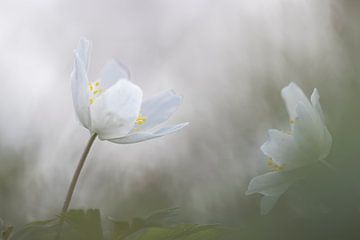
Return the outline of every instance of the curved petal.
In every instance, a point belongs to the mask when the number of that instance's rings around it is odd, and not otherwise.
[[[261,215],[265,215],[269,213],[273,208],[282,194],[277,194],[279,195],[269,196],[264,196],[261,198],[260,207],[260,211]]]
[[[293,180],[292,171],[290,171],[285,172],[271,172],[252,178],[248,186],[248,190],[246,191],[246,195],[249,195],[255,193],[260,193],[264,195],[271,196],[280,195],[285,192],[288,188],[293,182]]]
[[[110,60],[110,62],[109,60],[103,68],[100,74],[100,81],[101,85],[104,89],[108,89],[109,88],[117,82],[118,80],[123,79],[130,79],[130,74],[127,68],[123,65],[118,62],[114,59]]]
[[[313,107],[317,112],[323,122],[324,123],[325,123],[324,119],[324,115],[319,101],[320,97],[320,96],[317,89],[315,88],[311,96],[311,102]]]
[[[165,121],[175,112],[182,101],[182,97],[176,94],[173,90],[169,90],[161,93],[145,101],[142,105],[141,110],[141,114],[146,117],[146,121],[141,127],[142,131],[149,129]]]
[[[311,96],[311,101],[312,107],[310,108],[301,103],[297,107],[296,109],[298,117],[293,127],[295,137],[298,142],[300,147],[308,154],[312,154],[317,161],[326,157],[330,151],[332,143],[332,138],[325,124],[324,116],[319,100],[320,96],[316,88],[315,88]]]
[[[294,140],[294,136],[284,132],[273,129],[268,130],[269,140],[262,145],[261,148],[262,151],[266,156],[271,157],[274,162],[279,165],[282,165],[285,171],[304,166],[311,163],[312,159],[309,159],[304,156],[298,147],[296,142]]]
[[[92,131],[98,134],[100,139],[106,139],[122,137],[128,134],[133,127],[136,119],[139,113],[142,100],[142,90],[136,85],[125,79],[121,79],[104,93],[95,98],[93,103],[90,107],[92,127]]]
[[[252,178],[248,186],[248,190],[246,192],[246,196],[254,193],[260,193],[264,195],[261,201],[261,213],[264,214],[268,213],[274,206],[282,194],[295,182],[301,179],[307,171],[306,167],[300,168],[290,171],[278,172],[271,172]]]
[[[91,53],[92,47],[92,43],[88,40],[86,38],[82,38],[81,40],[80,38],[79,44],[76,50],[77,54],[79,55],[79,59],[83,62],[86,73],[87,72],[89,68],[90,62]]]
[[[310,109],[300,102],[296,108],[298,116],[295,123],[293,127],[294,137],[300,148],[304,153],[312,157],[314,161],[318,160],[325,154],[324,151],[326,149],[330,149],[329,143],[327,140],[328,136],[326,127],[323,123],[319,115],[315,113],[314,109]]]
[[[329,153],[331,149],[332,143],[332,137],[330,133],[326,127],[324,127],[324,139],[322,149],[322,154],[320,156],[320,160],[324,159]]]
[[[134,133],[124,137],[120,138],[113,139],[109,139],[109,141],[120,144],[127,144],[140,142],[156,138],[161,137],[165,135],[173,133],[181,129],[189,124],[189,123],[185,122],[187,123],[183,123],[168,127],[163,128],[153,133],[147,132],[142,132]]]
[[[288,85],[288,86],[283,88],[281,92],[281,94],[283,98],[286,105],[289,116],[291,120],[295,120],[297,116],[296,109],[297,104],[301,102],[302,103],[306,106],[310,108],[311,106],[310,102],[309,101],[299,86],[292,82]]]
[[[71,83],[73,102],[76,114],[79,120],[83,126],[89,129],[90,127],[90,121],[89,104],[88,81],[85,65],[81,59],[76,49],[75,54],[75,58],[73,70],[71,74]]]

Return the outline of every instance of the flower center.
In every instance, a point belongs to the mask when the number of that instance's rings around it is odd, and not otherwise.
[[[140,126],[146,123],[147,119],[148,118],[144,116],[140,113],[136,120],[135,121],[138,126]]]
[[[278,171],[282,171],[284,169],[284,165],[279,165],[275,163],[272,159],[273,158],[269,158],[267,161],[267,164],[270,169],[270,170],[280,172]]]
[[[89,82],[89,88],[90,92],[89,101],[90,105],[94,103],[95,98],[101,94],[103,90],[100,85],[100,83],[101,82],[97,81],[94,83]]]
[[[139,114],[135,121],[136,126],[135,129],[136,131],[140,130],[140,127],[147,122],[147,117],[143,116],[140,112]]]

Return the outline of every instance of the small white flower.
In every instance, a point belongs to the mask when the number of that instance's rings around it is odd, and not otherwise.
[[[290,119],[291,131],[287,132],[271,129],[269,131],[269,140],[262,145],[261,149],[264,154],[269,157],[267,162],[271,172],[253,178],[250,182],[246,194],[260,193],[264,195],[261,201],[261,213],[266,214],[271,210],[279,198],[289,187],[294,182],[304,177],[309,166],[320,161],[326,163],[324,159],[329,153],[332,142],[332,138],[324,122],[324,116],[319,101],[319,94],[316,88],[312,93],[310,102],[301,89],[294,83],[290,83],[287,87],[283,88],[281,93],[286,105]]]
[[[91,44],[89,40],[81,39],[78,48],[74,51],[75,55],[74,68],[71,75],[73,100],[76,113],[83,126],[90,130],[91,134],[97,134],[100,139],[122,144],[139,142],[159,137],[175,132],[187,125],[189,123],[183,123],[157,130],[154,128],[159,124],[165,121],[175,112],[182,101],[181,97],[177,95],[172,91],[166,91],[142,103],[142,90],[136,85],[129,81],[129,74],[127,70],[114,60],[109,61],[102,70],[98,81],[90,81],[87,76],[90,60]]]

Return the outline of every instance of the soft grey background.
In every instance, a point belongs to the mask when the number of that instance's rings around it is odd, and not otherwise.
[[[129,67],[134,82],[142,87],[146,98],[163,90],[172,89],[184,96],[184,103],[169,123],[187,121],[191,123],[187,128],[171,136],[133,145],[120,145],[97,141],[87,162],[72,203],[73,208],[100,208],[103,214],[125,219],[133,216],[145,214],[155,209],[179,206],[185,218],[200,222],[217,222],[239,224],[258,217],[259,196],[245,197],[244,193],[250,178],[266,171],[265,158],[258,148],[266,139],[266,131],[270,128],[287,128],[287,114],[280,96],[280,89],[292,81],[298,83],[308,96],[315,87],[319,89],[322,103],[335,143],[328,161],[338,168],[353,169],[341,179],[354,185],[346,185],[355,201],[357,186],[357,166],[359,126],[359,61],[360,5],[358,1],[310,0],[227,0],[220,1],[204,0],[114,0],[100,1],[40,0],[14,1],[0,0],[0,11],[0,215],[14,224],[49,217],[59,212],[73,171],[89,136],[87,130],[80,126],[73,111],[69,78],[72,67],[73,51],[82,35],[94,41],[90,77],[94,79],[107,59],[114,57]],[[303,188],[295,186],[293,191],[284,196],[274,211],[290,213],[294,216],[304,216],[307,208],[296,203]],[[330,211],[325,203],[320,201],[316,211]],[[336,189],[333,184],[324,183],[323,189]],[[359,205],[350,205],[352,214]],[[349,198],[342,193],[342,199]]]

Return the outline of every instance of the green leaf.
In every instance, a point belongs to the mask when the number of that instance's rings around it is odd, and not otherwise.
[[[17,232],[14,235],[11,239],[14,240],[41,240],[54,239],[58,230],[57,219],[52,219],[50,220],[33,222],[26,225],[21,229]]]
[[[86,240],[103,240],[103,235],[101,222],[100,213],[98,209],[90,209],[86,211],[82,210],[71,210],[62,216],[64,222],[62,238],[60,239],[69,240],[67,239]]]
[[[170,226],[176,223],[178,218],[178,208],[167,208],[169,209],[164,209],[156,211],[151,214],[145,219],[147,227],[148,226]]]
[[[112,218],[109,218],[113,224],[112,237],[111,239],[114,240],[121,240],[125,238],[127,236],[141,229],[146,227],[144,219],[139,218],[135,218],[130,222],[122,221],[118,221]]]
[[[131,222],[122,221],[118,221],[112,218],[109,218],[113,223],[112,240],[119,240],[124,239],[128,236],[143,229],[151,227],[158,227],[169,226],[173,225],[176,221],[176,217],[178,216],[178,208],[167,208],[169,209],[164,209],[156,211],[152,213],[148,216],[144,218],[133,218]]]
[[[131,222],[121,221],[117,221],[113,219],[110,219],[114,225],[112,239],[115,240],[219,240],[217,239],[226,240],[236,240],[240,239],[240,231],[237,229],[226,228],[215,225],[182,224],[174,225],[178,220],[178,208],[171,208],[169,209],[165,209],[154,212],[144,219],[140,218],[134,218]]]
[[[153,227],[146,229],[142,229],[142,231],[133,234],[124,239],[126,240],[201,240],[234,239],[234,240],[239,238],[225,238],[226,232],[222,229],[214,225],[206,225],[186,224],[182,224],[184,225],[179,225],[175,227]]]
[[[123,238],[131,233],[130,229],[130,225],[128,222],[124,221],[117,221],[111,220],[113,223],[113,228],[112,235],[111,239],[115,240],[118,239],[123,239]]]
[[[60,218],[51,219],[51,220],[33,222],[24,226],[24,227],[14,234],[13,240],[53,240],[57,238],[59,240],[103,240],[103,235],[102,230],[99,210],[90,209],[86,211],[82,210],[71,210],[60,217],[65,221],[60,226]]]

